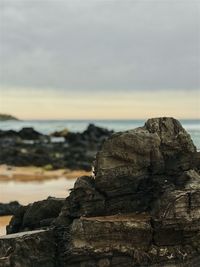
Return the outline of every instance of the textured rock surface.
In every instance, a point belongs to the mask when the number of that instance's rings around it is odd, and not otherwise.
[[[54,267],[56,262],[55,253],[56,249],[52,232],[48,231],[44,231],[40,230],[41,231],[36,231],[20,233],[11,235],[4,236],[0,238],[0,267]]]
[[[60,206],[60,214],[54,214],[54,219],[47,226],[51,228],[55,236],[56,248],[56,262],[55,267],[87,267],[123,267],[149,266],[198,267],[200,260],[200,194],[199,155],[190,137],[182,127],[179,122],[172,118],[158,118],[148,120],[143,127],[129,131],[112,135],[103,145],[97,156],[94,177],[82,177],[78,178],[70,195]],[[19,211],[19,215],[14,217],[9,228],[9,232],[13,233],[12,225],[18,224],[18,230],[35,229],[41,228],[41,222],[46,218],[51,218],[51,211],[45,206],[41,209],[43,216],[37,216],[38,203],[31,208]],[[36,218],[37,224],[31,223]],[[25,223],[28,217],[28,223]]]
[[[97,158],[95,171],[96,177],[96,186],[102,191],[111,196],[121,195],[123,193],[132,193],[137,190],[137,188],[140,182],[151,175],[178,175],[184,171],[192,168],[192,161],[193,155],[196,149],[189,135],[182,127],[178,121],[172,118],[160,118],[156,119],[151,119],[146,122],[145,126],[137,129],[115,134],[105,143],[101,151],[98,153]]]
[[[15,215],[11,220],[10,224],[7,228],[7,232],[10,233],[18,233],[16,232],[31,230],[43,228],[50,226],[53,221],[59,214],[63,205],[64,205],[64,199],[59,199],[51,197],[47,199],[42,201],[35,202],[26,206],[19,208]]]

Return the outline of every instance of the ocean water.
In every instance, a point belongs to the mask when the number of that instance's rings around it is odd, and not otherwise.
[[[26,121],[8,121],[0,122],[0,130],[19,130],[25,127],[32,127],[36,130],[44,134],[49,134],[55,131],[58,131],[66,128],[70,131],[75,132],[81,132],[85,130],[90,123],[93,123],[98,126],[107,128],[111,130],[118,131],[122,131],[136,128],[144,125],[145,120],[32,120]],[[198,150],[200,150],[200,120],[180,120],[183,126],[190,134]]]

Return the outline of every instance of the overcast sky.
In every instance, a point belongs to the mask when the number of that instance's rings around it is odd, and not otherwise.
[[[121,117],[116,112],[123,106],[122,118],[146,117],[160,114],[187,117],[200,117],[199,105],[200,73],[200,8],[199,1],[145,0],[132,1],[120,0],[107,1],[99,0],[61,0],[24,0],[0,0],[0,112],[13,112],[25,118],[53,118],[107,117]],[[45,107],[40,113],[33,110],[38,105]],[[107,104],[101,112],[100,97]],[[178,100],[171,105],[169,98],[174,96]],[[55,105],[56,114],[51,113],[49,108]],[[95,106],[99,108],[95,115]],[[73,106],[76,111],[72,112]],[[80,112],[84,109],[85,114]]]

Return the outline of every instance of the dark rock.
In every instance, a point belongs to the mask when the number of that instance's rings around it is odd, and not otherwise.
[[[30,127],[26,127],[19,131],[19,133],[18,133],[21,138],[27,140],[35,140],[39,139],[42,135],[42,134],[36,131],[32,128]]]
[[[40,228],[43,223],[43,221],[48,219],[52,220],[58,216],[64,203],[64,199],[50,198],[47,199],[42,201],[35,202],[31,204],[28,206],[23,218],[23,226],[21,226],[25,229],[33,229]]]
[[[200,172],[200,152],[196,152],[198,153],[195,153],[193,161],[194,167],[195,168]]]
[[[110,136],[113,132],[114,131],[109,131],[108,129],[96,126],[93,124],[89,124],[88,128],[83,132],[83,136],[86,138],[84,139],[88,138],[93,139],[97,138],[95,139],[101,138],[106,136],[106,137]]]
[[[173,183],[173,176],[178,176],[184,171],[188,170],[193,167],[192,159],[196,149],[189,135],[182,127],[179,122],[172,118],[149,119],[144,127],[129,131],[115,134],[105,142],[100,152],[98,153],[95,168],[96,180],[96,185],[99,190],[111,197],[124,194],[134,194],[139,191],[142,183],[148,183],[148,182],[152,176],[160,176],[157,180],[162,186],[163,180],[168,180],[165,175],[169,176],[170,183]],[[146,188],[148,191],[149,187],[145,186]]]
[[[153,265],[166,266],[171,263],[175,266],[188,266],[199,258],[200,244],[199,240],[200,232],[200,218],[199,214],[200,198],[200,176],[193,168],[193,159],[196,154],[196,149],[187,133],[177,121],[171,118],[150,119],[144,127],[128,132],[115,134],[105,142],[97,157],[95,168],[95,178],[79,178],[69,198],[68,214],[80,218],[72,221],[71,230],[67,233],[70,237],[68,245],[65,249],[67,253],[65,259],[69,266],[82,266],[78,264],[98,266],[99,262],[105,263],[109,266],[115,266],[120,259],[125,266],[149,266]],[[96,191],[102,198],[101,208],[96,207],[94,211],[91,207],[95,207],[95,203],[90,199],[91,187],[94,196]],[[138,224],[136,218],[139,218]],[[144,227],[142,231],[140,227]]]
[[[10,215],[14,215],[21,206],[19,203],[20,202],[14,201],[13,202],[7,203],[0,203],[0,216]]]
[[[11,234],[20,232],[21,229],[23,224],[23,217],[26,211],[27,207],[26,206],[22,206],[18,209],[17,210],[14,215],[11,219],[10,223],[9,224],[6,228],[7,232],[7,234]]]
[[[63,199],[52,198],[48,198],[48,199],[36,202],[20,209],[18,211],[15,215],[11,220],[10,224],[7,228],[7,233],[9,234],[18,232],[22,231],[26,231],[38,229],[45,228],[51,225],[51,224],[54,220],[59,214],[64,204],[65,200]]]
[[[95,185],[94,178],[92,177],[85,176],[78,178],[71,193],[69,198],[69,202],[70,216],[74,217],[74,218],[82,216],[97,215],[98,215],[105,212],[105,200],[104,196],[95,189]]]
[[[19,233],[11,235],[0,237],[0,267],[56,267],[56,257],[55,253],[56,249],[53,232],[49,231],[38,230],[40,231],[35,231]]]

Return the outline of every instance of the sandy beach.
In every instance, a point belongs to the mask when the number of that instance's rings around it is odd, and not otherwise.
[[[43,168],[33,167],[16,167],[4,165],[0,165],[0,203],[8,203],[17,200],[21,204],[26,205],[32,202],[44,199],[49,196],[60,197],[64,198],[68,196],[70,188],[73,188],[74,183],[79,176],[86,175],[91,175],[91,172],[79,170],[72,171],[67,169],[57,170],[44,170]],[[0,235],[5,234],[5,226],[9,223],[11,216],[4,216],[0,218]]]
[[[29,166],[31,167],[17,167],[5,165],[0,165],[0,181],[17,181],[21,182],[42,181],[61,178],[62,177],[69,179],[75,179],[80,176],[85,175],[91,175],[91,172],[89,172],[82,170],[58,169],[60,170],[47,170],[43,168],[39,167]]]
[[[69,189],[73,187],[75,180],[79,177],[83,175],[91,175],[91,172],[88,172],[80,170],[71,171],[66,169],[58,170],[45,170],[41,168],[35,167],[12,167],[5,165],[0,165],[0,202],[5,203],[16,200],[23,204],[27,204],[35,201],[44,199],[49,196],[62,197],[67,197],[69,193]]]
[[[12,216],[3,216],[1,217],[0,218],[0,235],[5,235],[6,233],[6,226],[9,222],[10,221]]]

